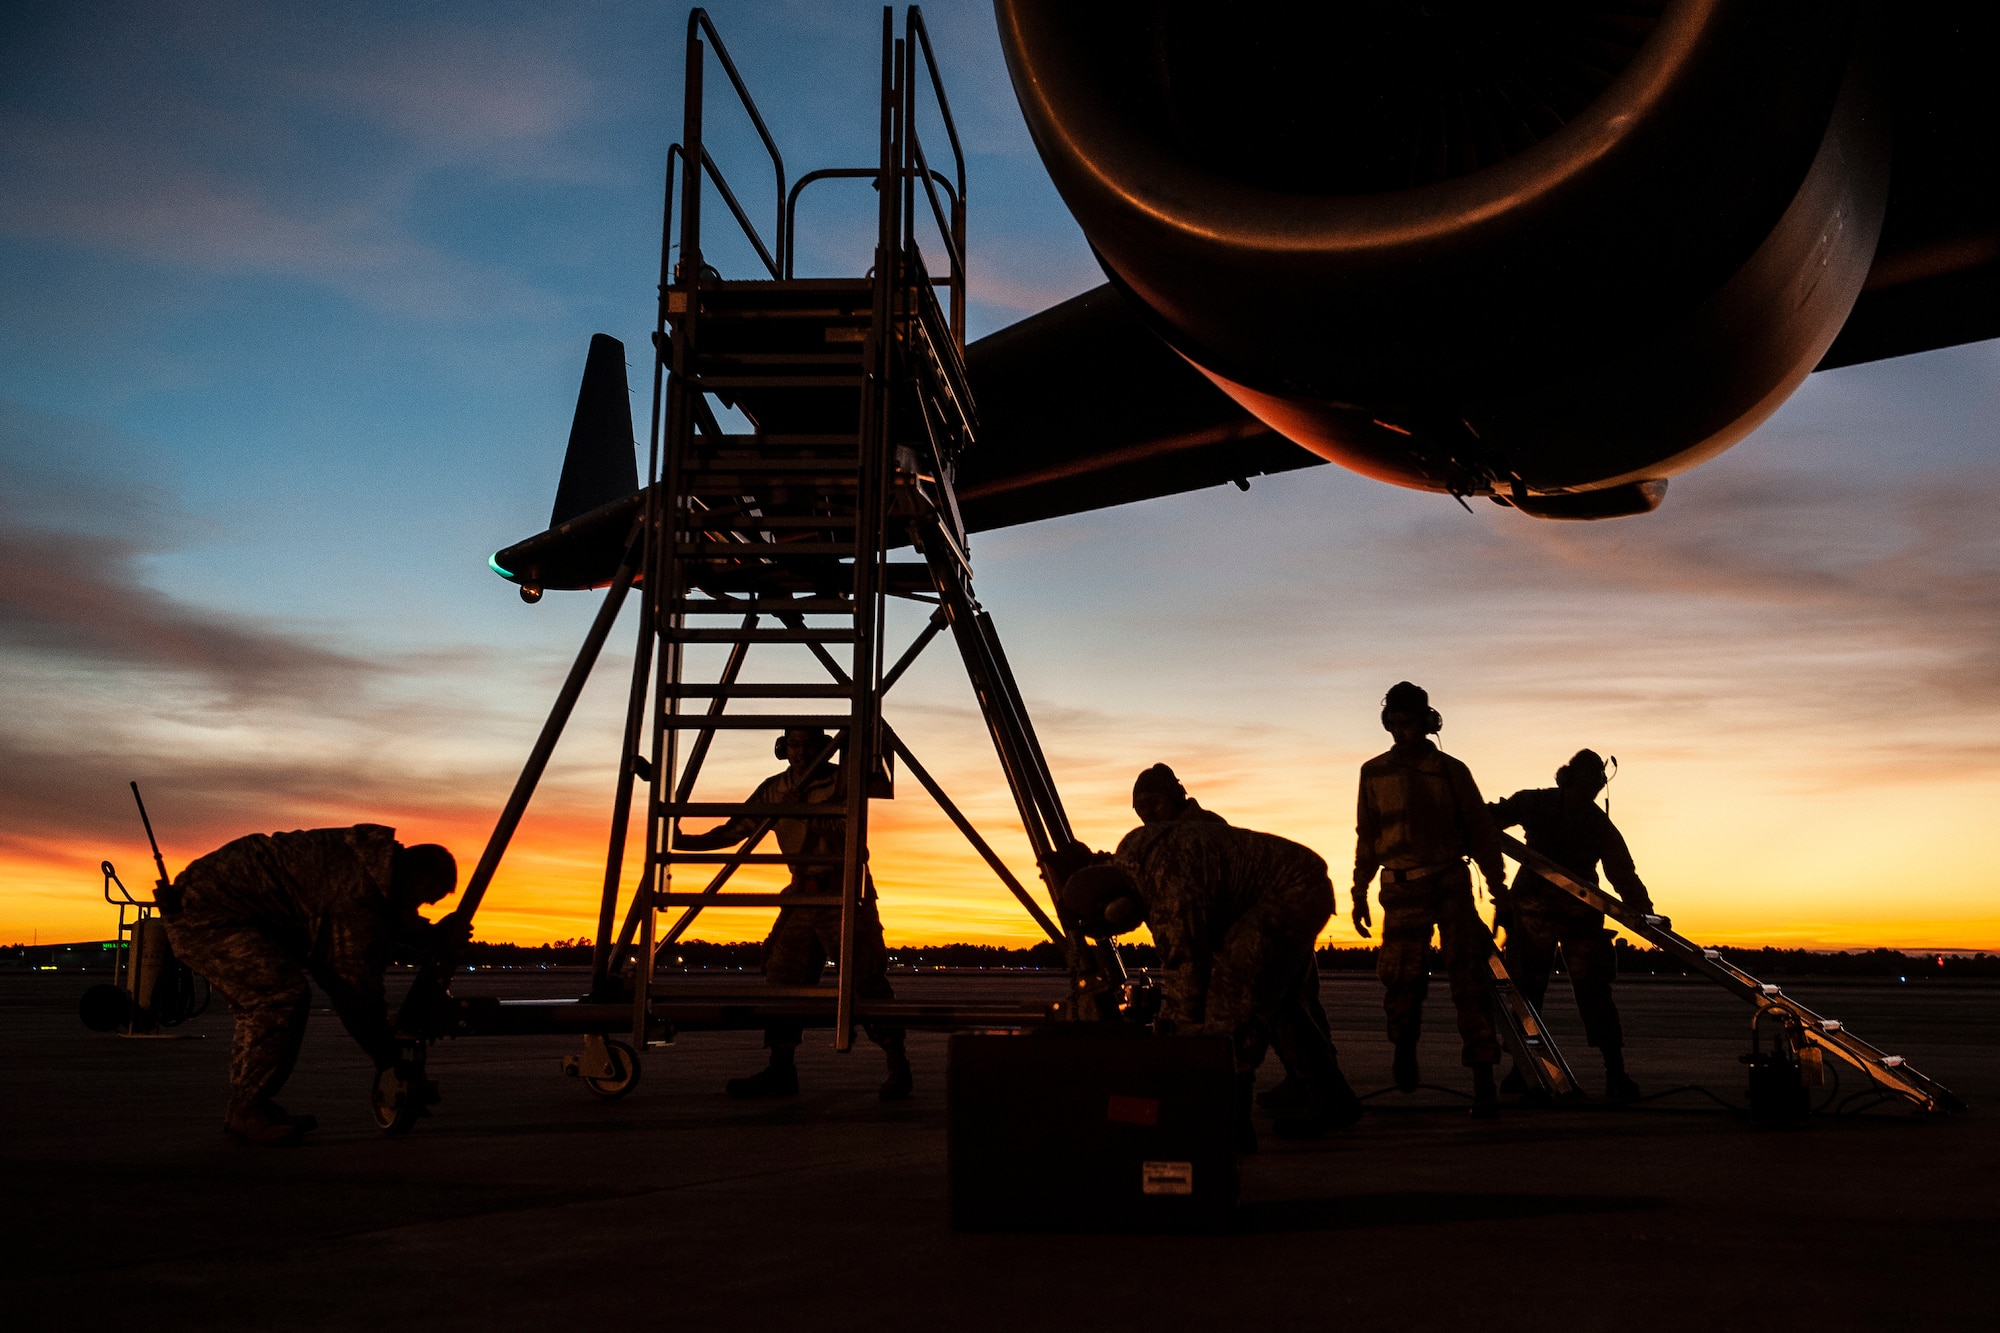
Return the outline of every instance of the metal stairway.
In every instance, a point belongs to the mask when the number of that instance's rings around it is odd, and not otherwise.
[[[1047,934],[1076,962],[1116,968],[1115,955],[1073,942],[1011,873],[882,718],[882,698],[932,639],[949,629],[960,651],[1038,862],[1072,838],[1066,817],[989,619],[977,604],[951,486],[957,460],[973,440],[977,422],[963,364],[965,203],[963,159],[919,9],[909,9],[902,39],[884,11],[879,164],[814,172],[785,192],[783,163],[716,32],[698,9],[690,20],[676,264],[662,278],[652,456],[645,521],[644,610],[627,730],[626,772],[647,783],[644,871],[613,939],[630,777],[622,782],[602,903],[593,995],[632,1001],[636,1040],[654,1012],[654,960],[706,907],[840,908],[842,958],[853,958],[858,918],[874,889],[868,871],[870,801],[891,796],[900,763],[938,802]],[[813,771],[838,777],[827,800],[755,804],[741,794],[695,799],[717,737],[748,730],[772,736],[797,727],[829,734]],[[879,198],[873,270],[865,278],[801,279],[790,272],[798,194],[815,180],[870,178]],[[750,222],[702,145],[704,36],[766,143],[784,201],[769,243]],[[770,276],[726,281],[703,261],[701,200],[705,175],[743,229]],[[833,997],[835,1046],[848,1049],[856,1021],[902,1011],[879,1002],[863,1013],[852,968],[840,968]],[[929,622],[892,663],[886,655],[883,612],[891,596],[931,605]],[[755,830],[733,852],[686,848],[679,821],[750,820]],[[916,127],[919,91],[927,91],[948,135],[956,178],[931,169]],[[782,820],[812,820],[819,849],[790,855],[757,849]],[[731,876],[752,865],[787,865],[794,879],[782,893],[730,891]],[[791,657],[782,680],[745,681],[751,651]],[[917,240],[925,203],[946,275],[932,278]],[[818,998],[765,988],[770,1002],[795,1009]],[[723,431],[715,406],[742,414],[749,433]],[[657,642],[651,703],[644,679]],[[712,675],[698,668],[724,652]],[[677,913],[663,932],[656,914]]]
[[[444,1036],[576,1033],[585,1045],[565,1066],[606,1098],[636,1086],[644,1046],[684,1029],[758,1029],[774,1018],[831,1029],[844,1051],[858,1021],[937,1030],[1028,1028],[1052,1021],[1111,1019],[1146,1007],[1112,948],[1060,927],[882,719],[882,699],[918,655],[946,630],[957,645],[1032,851],[1046,878],[1051,855],[1073,840],[1066,816],[990,619],[977,602],[951,480],[978,426],[965,369],[965,161],[919,8],[910,7],[899,39],[892,10],[883,10],[879,161],[874,166],[813,170],[787,189],[783,157],[704,11],[689,13],[683,139],[669,150],[647,478],[641,491],[550,531],[630,525],[599,611],[452,916],[469,922],[482,900],[631,589],[642,603],[588,995],[579,1000],[517,1001],[452,995],[450,951],[432,958],[416,976],[396,1018],[405,1057],[377,1083],[376,1116],[394,1133],[428,1112],[427,1045]],[[850,958],[868,894],[869,802],[891,795],[898,767],[914,777],[1069,961],[1071,984],[1062,1000],[1024,1005],[859,1000],[853,968],[840,968],[835,987],[671,988],[655,979],[656,958],[706,907],[839,908],[842,958]],[[717,739],[749,731],[768,737],[798,726],[830,735],[813,766],[840,765],[832,800],[784,803],[696,798],[696,787]],[[840,178],[873,184],[879,207],[873,265],[861,278],[803,279],[793,275],[794,216],[806,186]],[[703,80],[711,51],[771,157],[778,205],[769,239],[752,222],[703,143]],[[703,259],[702,203],[712,188],[766,270],[759,279],[725,279]],[[679,820],[749,819],[751,835],[726,854],[680,846]],[[885,656],[884,609],[891,596],[929,606],[929,619],[891,665]],[[832,832],[819,852],[763,853],[758,844],[784,819]],[[950,142],[952,177],[932,168],[916,125],[921,90]],[[795,873],[787,892],[730,892],[728,882],[743,865],[788,865]],[[623,886],[633,796],[645,784],[642,872],[628,897]],[[751,650],[809,658],[778,682],[743,678]],[[933,278],[917,238],[925,216],[946,272]],[[716,407],[744,417],[749,432],[725,432]],[[711,677],[697,668],[718,651],[724,659]],[[675,884],[676,872],[702,879],[693,892]],[[663,932],[658,913],[678,910]]]

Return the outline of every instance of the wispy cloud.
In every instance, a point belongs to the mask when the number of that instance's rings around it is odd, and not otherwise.
[[[119,442],[86,424],[0,404],[0,649],[12,655],[165,671],[197,677],[231,697],[318,693],[352,683],[373,669],[360,659],[247,620],[179,601],[145,584],[142,559],[185,543],[202,525],[176,507],[160,484],[125,480],[118,465]]]
[[[372,308],[430,319],[547,314],[555,301],[510,275],[480,266],[414,239],[380,202],[350,202],[309,210],[278,204],[262,186],[178,159],[172,148],[129,140],[100,129],[13,115],[0,118],[0,230],[13,236],[107,250],[129,257],[213,274],[279,276],[320,284]]]
[[[37,98],[41,111],[0,113],[0,233],[213,274],[285,277],[325,287],[367,307],[427,319],[548,316],[560,303],[513,273],[436,243],[419,223],[425,186],[441,171],[469,172],[492,181],[578,181],[603,173],[573,147],[574,130],[602,106],[589,74],[563,51],[557,24],[446,24],[403,15],[373,17],[223,3],[126,6],[91,27],[52,28],[38,56],[47,79],[68,85],[68,96]]]
[[[0,711],[0,851],[24,855],[87,835],[129,831],[125,780],[157,778],[186,839],[310,823],[346,823],[396,810],[445,821],[482,817],[510,776],[547,696],[530,688],[561,670],[560,662],[435,641],[410,652],[352,651],[337,626],[232,613],[163,593],[148,577],[149,557],[229,535],[184,514],[146,444],[92,424],[0,404],[0,669],[8,705]],[[577,776],[566,768],[550,780],[558,805]],[[504,668],[514,688],[492,688]]]
[[[1892,480],[1820,477],[1804,469],[1761,469],[1734,460],[1675,482],[1674,514],[1609,525],[1429,523],[1406,539],[1409,556],[1436,576],[1447,571],[1458,598],[1503,598],[1516,607],[1558,588],[1568,613],[1532,612],[1543,646],[1522,645],[1545,671],[1576,650],[1589,673],[1624,686],[1677,666],[1703,681],[1720,671],[1746,672],[1743,687],[1793,696],[1790,706],[1767,699],[1789,723],[1803,711],[1900,724],[1957,713],[1989,715],[2000,708],[2000,534],[1989,518],[2000,498],[2000,468],[1974,466]],[[1615,618],[1629,626],[1650,621],[1648,638],[1634,640],[1594,631]]]
[[[599,111],[598,91],[586,69],[561,49],[562,28],[552,23],[539,28],[501,28],[496,26],[385,24],[342,29],[332,50],[293,50],[286,76],[299,91],[396,133],[432,162],[477,164],[502,176],[568,180],[588,179],[597,174],[566,138]]]

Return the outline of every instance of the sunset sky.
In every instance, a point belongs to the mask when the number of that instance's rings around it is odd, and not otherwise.
[[[173,868],[241,833],[376,821],[474,860],[601,594],[554,594],[529,607],[484,565],[488,553],[545,526],[589,334],[610,332],[640,356],[652,321],[663,150],[678,128],[682,9],[651,5],[149,3],[9,8],[0,43],[0,941],[102,938],[113,922],[97,891],[101,858],[141,887],[152,875],[125,781],[140,779]],[[1105,846],[1129,828],[1132,774],[1162,759],[1231,821],[1305,841],[1333,862],[1342,908],[1326,938],[1356,944],[1345,918],[1356,765],[1386,745],[1374,715],[1388,684],[1424,683],[1489,798],[1540,784],[1580,745],[1619,757],[1612,807],[1659,905],[1703,942],[2000,948],[2000,523],[2000,342],[1818,375],[1746,444],[1675,482],[1654,516],[1569,526],[1396,489],[1330,468],[984,535],[974,542],[978,593],[996,618],[1078,831]],[[1007,82],[988,7],[926,6],[971,158],[972,334],[988,333],[1103,280],[1035,156]],[[629,612],[478,921],[480,938],[535,942],[590,932],[631,646]],[[790,172],[872,161],[878,5],[770,2],[711,6],[786,153]],[[874,864],[892,942],[1030,942],[1036,931],[913,783],[878,809]],[[893,694],[888,715],[1027,880],[1033,869],[962,675],[944,643]],[[802,272],[865,268],[866,219],[832,196],[801,234]],[[771,769],[767,738],[719,755],[709,793],[747,787]],[[733,121],[715,130],[725,171],[769,195]],[[765,915],[714,913],[696,934],[730,940],[762,934]]]

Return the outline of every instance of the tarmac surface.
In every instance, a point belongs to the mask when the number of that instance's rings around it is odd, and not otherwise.
[[[761,1064],[755,1034],[690,1034],[649,1053],[641,1087],[609,1103],[558,1073],[567,1040],[490,1038],[441,1043],[430,1060],[445,1097],[435,1116],[401,1139],[381,1136],[367,1114],[368,1067],[328,1012],[318,1011],[285,1104],[322,1120],[304,1148],[236,1149],[219,1133],[230,1021],[219,1005],[172,1040],[124,1040],[83,1030],[74,1003],[95,975],[0,973],[1,1325],[11,1328],[446,1330],[631,1326],[728,1329],[1033,1328],[1708,1329],[1995,1328],[2000,1307],[2000,988],[1973,984],[1797,981],[1792,993],[1951,1087],[1973,1106],[1965,1115],[1921,1118],[1894,1104],[1772,1131],[1694,1091],[1622,1108],[1512,1109],[1496,1123],[1467,1120],[1464,1100],[1440,1091],[1375,1096],[1360,1126],[1322,1142],[1282,1143],[1271,1134],[1245,1166],[1240,1228],[1220,1237],[954,1233],[946,1220],[942,1036],[912,1035],[918,1095],[901,1106],[877,1102],[880,1055],[864,1043],[842,1057],[809,1032],[799,1097],[782,1103],[731,1103],[720,1084]],[[1741,1106],[1749,1009],[1695,980],[1637,978],[1620,983],[1632,1073],[1649,1093],[1696,1083]],[[1328,975],[1324,994],[1349,1077],[1364,1094],[1388,1084],[1388,1051],[1372,976]],[[897,977],[899,996],[1021,1001],[1061,991],[1049,974]],[[1426,1010],[1425,1076],[1448,1089],[1466,1088],[1441,977]],[[578,975],[498,973],[463,978],[461,994],[573,995]],[[1601,1070],[1560,990],[1548,1020],[1589,1089],[1602,1090]]]

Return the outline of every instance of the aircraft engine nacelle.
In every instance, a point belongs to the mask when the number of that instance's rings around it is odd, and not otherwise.
[[[1305,448],[1370,476],[1416,488],[1498,496],[1548,516],[1595,517],[1652,508],[1669,477],[1729,447],[1770,414],[1813,368],[1841,328],[1869,271],[1885,205],[1890,137],[1873,78],[1872,6],[1853,0],[1386,0],[1306,5],[995,0],[1012,80],[1041,156],[1113,282],[1170,345],[1258,418]]]

